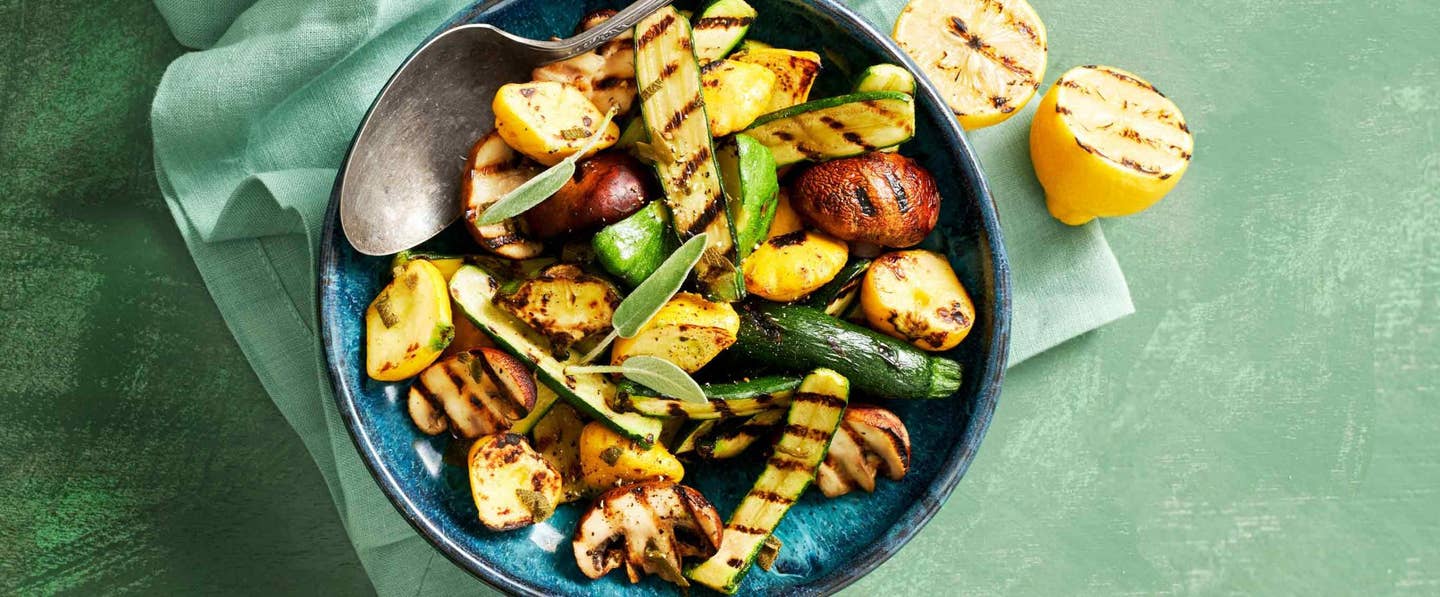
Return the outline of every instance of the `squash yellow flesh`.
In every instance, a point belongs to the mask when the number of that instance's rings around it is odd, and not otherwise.
[[[684,475],[684,466],[658,441],[647,448],[617,433],[599,422],[591,422],[581,431],[579,441],[579,457],[585,483],[590,487],[602,490],[627,483],[661,479],[679,483]]]
[[[759,65],[771,70],[776,76],[776,82],[765,112],[771,112],[804,103],[808,100],[810,91],[821,69],[821,59],[816,52],[754,47],[731,56],[731,60]]]
[[[804,297],[821,288],[838,274],[847,263],[849,252],[845,242],[819,232],[809,231],[798,231],[770,239],[760,245],[743,263],[743,268],[747,292],[776,302],[791,302]]]
[[[727,303],[711,302],[696,294],[683,292],[673,297],[633,338],[617,338],[612,351],[611,364],[618,365],[633,356],[642,355],[654,356],[671,362],[690,373],[697,371],[735,342],[740,323],[738,313]]]
[[[366,357],[367,375],[380,381],[400,381],[417,375],[436,360],[453,339],[452,311],[444,274],[433,264],[424,260],[413,260],[408,262],[391,283],[384,288],[366,310]]]
[[[598,132],[604,136],[584,158],[611,146],[619,139],[619,127],[611,121],[603,131],[595,131],[605,116],[581,91],[570,85],[549,81],[503,85],[497,92],[492,103],[498,133],[511,148],[544,165],[553,165],[583,149],[590,138]]]
[[[731,60],[722,60],[706,66],[702,76],[702,91],[712,136],[716,137],[725,136],[748,127],[756,118],[769,111],[770,97],[776,86],[777,76],[764,66]]]
[[[946,259],[937,253],[921,250],[891,252],[877,258],[867,271],[861,290],[862,309],[870,326],[883,333],[904,340],[921,349],[931,351],[949,350],[965,339],[973,325],[975,314],[973,303]]]

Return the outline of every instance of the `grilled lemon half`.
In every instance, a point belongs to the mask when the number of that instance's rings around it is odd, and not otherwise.
[[[1044,75],[1048,49],[1045,27],[1032,7],[1024,0],[913,0],[901,11],[891,35],[935,84],[964,129],[971,130],[1003,122],[1023,107],[1035,93]]]
[[[1092,65],[1075,68],[1063,74],[1046,94],[1031,121],[1030,150],[1035,172],[1046,192],[1048,209],[1053,216],[1066,224],[1081,225],[1097,217],[1123,216],[1145,210],[1170,191],[1185,172],[1192,157],[1194,139],[1178,107],[1148,82],[1131,73],[1116,68]]]

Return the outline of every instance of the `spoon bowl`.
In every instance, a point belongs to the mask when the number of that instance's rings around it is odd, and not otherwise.
[[[341,227],[355,250],[368,255],[388,255],[419,245],[445,229],[460,215],[458,186],[469,144],[495,126],[490,100],[501,85],[528,80],[534,67],[582,54],[617,36],[671,0],[639,0],[599,25],[566,40],[540,41],[513,35],[489,24],[464,24],[442,32],[413,53],[391,78],[362,123],[345,163],[339,185]]]

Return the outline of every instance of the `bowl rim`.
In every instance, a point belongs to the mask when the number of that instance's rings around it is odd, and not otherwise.
[[[956,118],[950,117],[945,102],[935,86],[891,38],[838,0],[807,0],[802,3],[878,47],[893,60],[917,75],[919,104],[941,110],[939,131],[953,164],[977,183],[971,191],[978,203],[984,239],[994,286],[994,306],[991,337],[978,378],[979,387],[970,421],[959,442],[948,452],[937,474],[919,496],[879,538],[856,556],[851,565],[837,568],[805,584],[787,588],[787,594],[830,594],[850,585],[896,554],[925,527],[947,500],[969,468],[994,416],[1008,359],[1011,310],[1011,277],[998,216],[981,164]],[[545,588],[520,579],[453,541],[425,516],[388,469],[379,462],[378,451],[369,430],[360,425],[354,389],[340,372],[341,364],[336,339],[340,333],[337,323],[325,315],[338,309],[330,273],[338,269],[337,239],[344,242],[338,225],[339,189],[354,142],[353,137],[341,163],[323,223],[317,278],[319,293],[317,304],[326,369],[340,416],[363,463],[389,501],[416,532],[451,561],[491,587],[510,594],[541,596],[552,594]],[[496,0],[478,0],[457,11],[417,46],[410,56],[436,35],[460,23],[471,21],[497,4]],[[363,126],[374,107],[373,102],[361,122]]]

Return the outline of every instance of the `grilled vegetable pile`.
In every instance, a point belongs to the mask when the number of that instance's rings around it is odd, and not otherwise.
[[[893,151],[915,133],[914,77],[901,66],[875,64],[844,96],[810,98],[824,67],[816,51],[772,47],[744,38],[758,14],[743,0],[718,0],[691,17],[665,7],[640,22],[634,30],[582,56],[534,70],[533,81],[504,85],[493,99],[495,130],[476,141],[463,174],[463,220],[475,242],[474,254],[401,253],[393,261],[394,277],[365,312],[368,374],[378,381],[410,383],[405,407],[420,432],[470,444],[468,467],[476,521],[498,533],[541,522],[569,502],[583,509],[572,544],[576,564],[591,579],[621,568],[632,583],[650,574],[675,584],[735,593],[754,562],[770,565],[785,514],[813,483],[826,498],[873,491],[881,477],[900,481],[909,469],[912,451],[903,420],[873,401],[950,398],[961,385],[961,365],[942,354],[963,342],[977,314],[945,256],[916,248],[936,227],[941,199],[936,180],[918,162]],[[765,462],[750,492],[733,512],[722,513],[686,481],[726,458]],[[594,27],[614,13],[587,16],[582,27]]]

